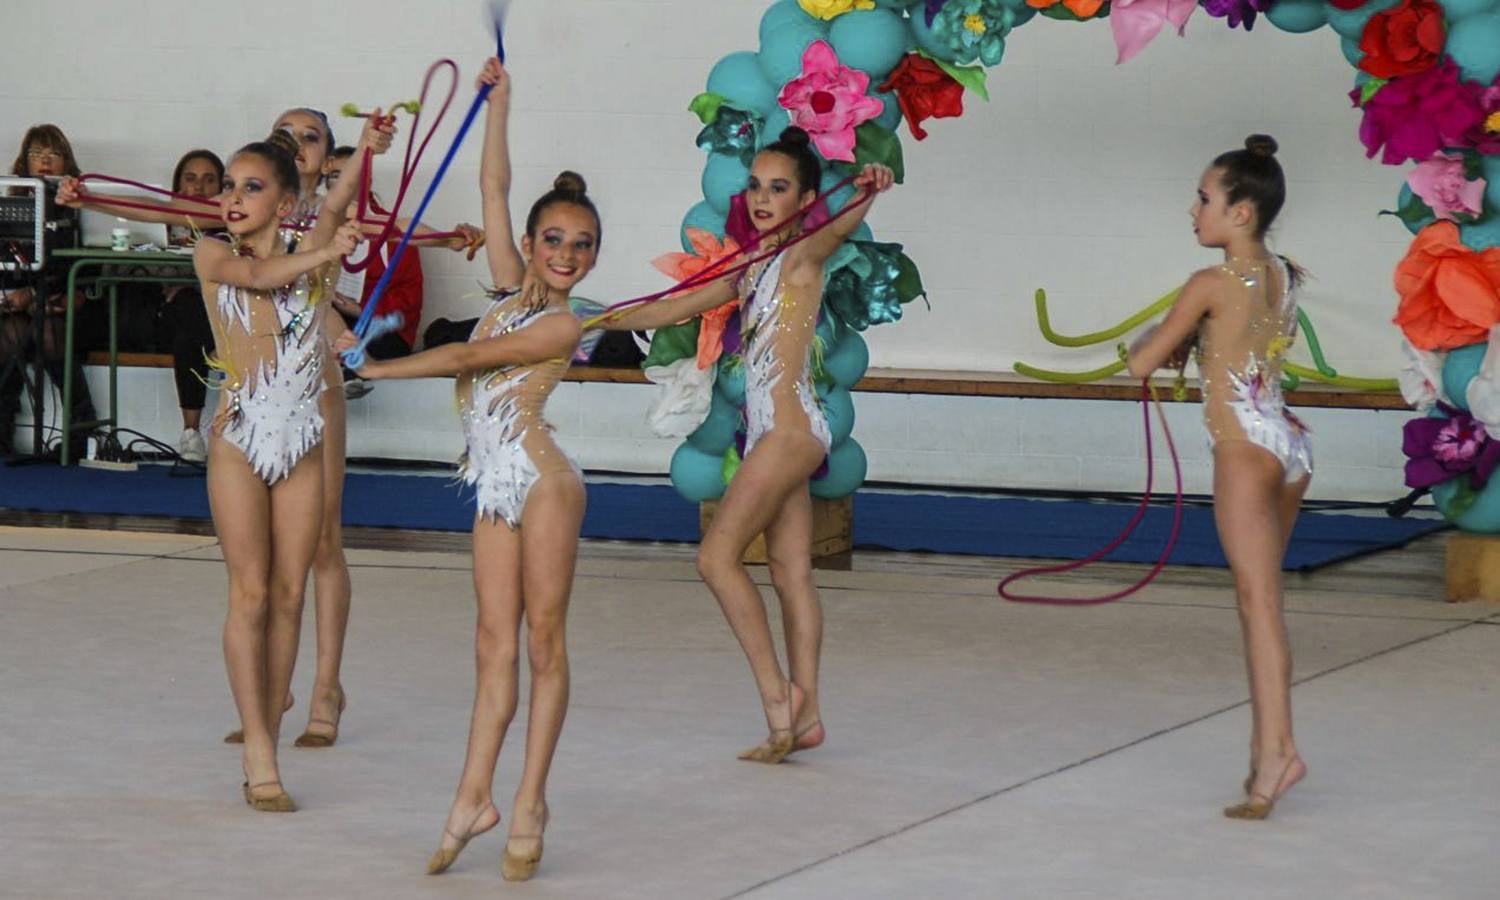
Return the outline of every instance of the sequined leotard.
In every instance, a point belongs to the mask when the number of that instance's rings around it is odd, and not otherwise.
[[[784,253],[776,255],[755,278],[753,270],[741,281],[741,315],[746,381],[746,457],[763,435],[777,428],[810,434],[828,450],[831,445],[831,435],[826,417],[821,409],[811,379],[811,353],[821,298],[818,292],[790,290],[782,278]]]
[[[321,280],[325,272],[301,277],[292,287],[263,292],[221,284],[204,294],[216,298],[206,304],[217,348],[212,367],[223,373],[221,406],[212,426],[215,432],[242,452],[257,475],[270,486],[288,475],[299,460],[322,440],[324,423],[319,407],[328,352],[323,330],[326,290]]]
[[[551,438],[551,427],[544,419],[544,405],[569,366],[570,351],[554,359],[459,375],[455,388],[468,449],[460,462],[460,478],[476,488],[477,514],[485,519],[501,519],[512,529],[519,527],[529,490],[543,476],[568,471],[581,480],[581,471]],[[469,340],[486,340],[525,328],[546,315],[572,313],[566,305],[550,304],[540,309],[528,305],[520,293],[499,295],[478,324]]]
[[[315,194],[300,199],[294,212],[283,220],[279,233],[289,253],[295,252],[302,237],[315,226],[321,212],[325,195]],[[331,343],[327,342],[328,346],[324,369],[324,390],[343,389],[343,370]]]
[[[1233,260],[1219,268],[1237,281],[1230,302],[1203,323],[1197,358],[1203,387],[1204,419],[1211,443],[1243,439],[1266,449],[1281,463],[1288,483],[1313,473],[1312,447],[1305,425],[1286,408],[1281,386],[1283,356],[1295,337],[1297,302],[1290,269],[1279,256],[1268,262]]]

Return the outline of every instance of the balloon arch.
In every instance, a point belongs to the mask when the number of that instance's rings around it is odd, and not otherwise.
[[[1407,478],[1412,487],[1431,486],[1443,512],[1465,529],[1500,531],[1500,489],[1489,489],[1488,476],[1500,459],[1500,352],[1490,353],[1491,331],[1500,316],[1500,0],[837,0],[775,0],[760,19],[758,52],[734,52],[716,63],[690,108],[704,124],[696,142],[708,155],[702,178],[703,199],[683,218],[683,253],[664,256],[655,264],[669,275],[684,277],[735,248],[730,200],[743,189],[754,154],[792,123],[807,129],[824,162],[825,191],[865,162],[884,162],[904,177],[900,126],[922,141],[927,120],[961,115],[968,95],[986,99],[986,68],[998,65],[1014,30],[1040,16],[1069,22],[1109,18],[1121,63],[1129,61],[1167,26],[1180,31],[1198,8],[1232,28],[1252,28],[1259,16],[1288,33],[1333,28],[1356,75],[1349,100],[1363,111],[1359,138],[1386,165],[1412,165],[1393,214],[1417,237],[1394,275],[1400,299],[1395,320],[1404,333],[1411,363],[1400,379],[1403,394],[1425,415],[1406,426]],[[866,455],[851,435],[854,413],[850,391],[869,365],[862,330],[900,319],[903,305],[924,294],[918,269],[899,244],[879,242],[865,224],[828,264],[815,356],[815,382],[835,441],[825,468],[811,484],[815,497],[834,498],[851,495],[866,476]],[[668,389],[678,434],[687,434],[671,462],[672,483],[695,502],[719,497],[739,464],[744,379],[736,315],[726,308],[655,334],[646,366]],[[1339,382],[1318,354],[1313,377]],[[834,212],[853,195],[848,188],[828,199]]]

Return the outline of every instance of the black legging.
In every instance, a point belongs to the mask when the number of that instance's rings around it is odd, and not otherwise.
[[[206,400],[207,357],[214,352],[215,342],[201,293],[194,287],[184,287],[162,306],[160,314],[166,331],[166,341],[174,359],[174,376],[180,409],[202,410]]]
[[[30,366],[35,352],[35,323],[31,312],[0,314],[0,449],[10,451],[16,415],[19,411],[23,381],[20,368]],[[62,321],[60,315],[52,314],[45,317],[43,323],[43,364],[46,372],[61,393],[65,373],[62,358]],[[93,420],[95,414],[81,363],[82,353],[80,349],[74,356],[72,422]],[[74,443],[81,443],[83,437],[75,435]]]

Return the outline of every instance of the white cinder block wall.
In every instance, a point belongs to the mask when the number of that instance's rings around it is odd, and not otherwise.
[[[1005,370],[1015,361],[1082,370],[1110,360],[1114,350],[1060,351],[1041,341],[1031,315],[1031,291],[1048,288],[1055,328],[1083,332],[1113,324],[1215,259],[1193,242],[1186,213],[1200,168],[1253,130],[1277,136],[1292,186],[1276,242],[1317,276],[1304,298],[1332,361],[1348,374],[1391,375],[1399,365],[1390,274],[1409,240],[1398,222],[1375,214],[1391,207],[1404,172],[1365,160],[1347,97],[1352,75],[1332,32],[1286,35],[1265,23],[1246,35],[1200,13],[1183,41],[1166,34],[1131,64],[1116,68],[1108,24],[1035,20],[1012,35],[1004,64],[990,72],[991,103],[966,96],[964,118],[933,121],[925,143],[903,135],[909,179],[870,216],[878,238],[903,242],[922,268],[933,304],[868,333],[875,366]],[[30,123],[56,121],[69,134],[85,169],[164,183],[181,151],[203,145],[224,153],[265,133],[277,113],[289,105],[383,104],[413,96],[426,66],[444,55],[461,63],[464,82],[423,171],[430,174],[456,127],[489,41],[479,2],[363,0],[205,4],[175,0],[7,0],[4,11],[7,50],[0,58],[0,146],[7,159]],[[521,0],[513,5],[508,43],[515,80],[514,146],[517,205],[541,192],[562,167],[585,172],[605,217],[604,258],[581,292],[611,301],[662,286],[648,260],[676,247],[680,217],[700,196],[696,119],[684,110],[716,60],[732,50],[756,48],[757,22],[771,0]],[[1139,411],[1127,404],[863,395],[855,434],[871,454],[871,478],[906,482],[1128,490],[1140,487]],[[591,468],[663,472],[675,442],[654,438],[641,424],[647,388],[568,384],[553,401],[560,437]],[[1311,411],[1321,464],[1312,492],[1320,497],[1379,498],[1400,493],[1399,413]],[[351,454],[447,457],[460,446],[445,383],[383,386],[351,409]],[[473,315],[484,269],[454,254],[426,251],[427,317]],[[169,372],[137,371],[121,379],[126,422],[170,440],[177,429]],[[432,208],[431,222],[477,221],[477,140],[470,138]],[[1173,412],[1194,490],[1207,485],[1192,409]],[[395,153],[379,171],[376,188],[392,194]],[[335,119],[338,139],[353,142],[356,125]]]

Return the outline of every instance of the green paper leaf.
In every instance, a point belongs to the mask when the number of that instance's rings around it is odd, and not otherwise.
[[[1484,177],[1481,155],[1471,150],[1465,150],[1461,154],[1464,165],[1464,176],[1466,180],[1474,181]]]
[[[710,92],[705,92],[698,95],[690,102],[688,109],[696,115],[704,125],[711,125],[717,120],[720,109],[726,101],[724,97],[718,94]]]
[[[895,283],[895,288],[898,298],[903,305],[918,297],[926,297],[926,292],[919,270],[914,261],[903,252],[899,258],[900,274]]]
[[[657,366],[665,366],[684,358],[696,357],[700,320],[696,317],[688,322],[658,329],[653,334],[649,353],[640,365],[642,369]]]
[[[1413,193],[1407,203],[1397,210],[1382,210],[1379,215],[1390,215],[1399,219],[1408,226],[1419,225],[1433,220],[1437,217],[1431,207],[1417,195]]]
[[[896,183],[904,183],[904,157],[899,137],[892,131],[887,130],[872,122],[866,122],[856,128],[855,169],[862,169],[866,164],[875,163],[884,164],[893,170]]]
[[[1467,475],[1456,476],[1456,492],[1447,509],[1445,515],[1451,521],[1462,517],[1472,507],[1478,496],[1472,485],[1471,476]]]
[[[732,480],[742,463],[742,460],[735,445],[731,444],[724,453],[721,470],[723,482],[727,486]]]
[[[946,60],[931,55],[918,49],[918,54],[930,60],[966,89],[980,96],[984,101],[989,102],[990,97],[987,87],[987,70],[981,66],[960,66]]]
[[[1360,100],[1361,107],[1367,104],[1372,97],[1382,88],[1388,83],[1389,79],[1372,78],[1365,83],[1361,89]]]

